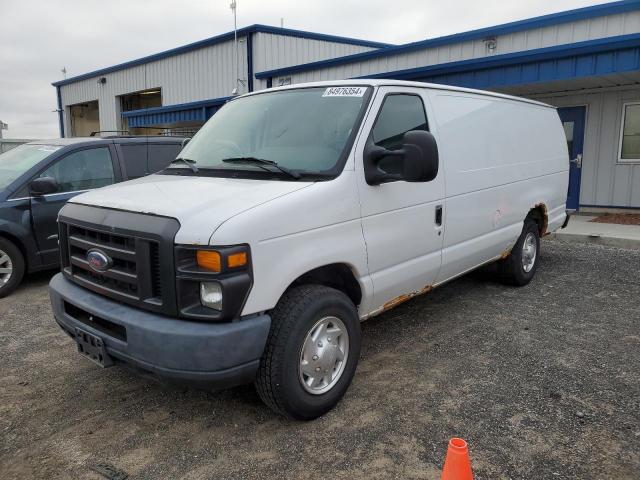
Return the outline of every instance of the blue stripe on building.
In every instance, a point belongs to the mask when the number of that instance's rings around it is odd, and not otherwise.
[[[129,128],[136,128],[161,125],[169,125],[181,122],[204,122],[214,115],[221,106],[233,97],[222,97],[222,98],[158,107],[123,112],[122,117],[127,119]]]
[[[640,70],[640,33],[622,36],[507,54],[390,72],[367,76],[362,78],[385,78],[403,80],[413,80],[474,88],[494,88],[503,86],[572,79],[593,76],[599,76]]]

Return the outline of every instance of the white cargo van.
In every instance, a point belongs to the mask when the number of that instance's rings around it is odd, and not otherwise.
[[[76,196],[62,209],[59,218],[62,271],[51,280],[50,289],[55,319],[76,342],[80,352],[104,367],[119,363],[164,377],[221,387],[254,381],[261,397],[272,409],[294,419],[313,419],[337,404],[352,380],[360,352],[360,321],[378,314],[484,264],[497,261],[502,279],[511,285],[526,285],[536,273],[541,237],[565,225],[569,162],[566,141],[556,109],[541,103],[492,93],[435,85],[382,80],[359,80],[298,85],[253,93],[230,101],[202,128],[170,167],[156,175]]]

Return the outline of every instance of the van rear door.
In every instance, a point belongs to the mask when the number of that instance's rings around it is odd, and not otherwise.
[[[443,231],[441,206],[444,198],[444,170],[441,166],[435,179],[429,182],[413,183],[402,181],[393,181],[371,186],[365,180],[363,164],[363,151],[368,140],[378,145],[392,151],[401,148],[404,132],[415,130],[430,130],[430,107],[422,89],[414,88],[380,87],[376,94],[356,150],[356,167],[361,205],[362,224],[367,250],[369,271],[373,282],[374,292],[373,307],[390,308],[415,293],[425,292],[430,289],[438,274],[441,264],[441,254]],[[378,166],[387,173],[400,173],[403,161],[398,157],[385,157]]]

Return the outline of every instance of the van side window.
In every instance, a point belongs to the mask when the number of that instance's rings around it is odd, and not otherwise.
[[[407,132],[417,130],[428,131],[428,124],[424,107],[422,100],[419,96],[411,94],[391,94],[386,97],[372,131],[372,138],[375,144],[389,150],[401,149],[403,136]],[[397,157],[385,157],[379,164],[379,168],[388,173],[400,173],[402,169],[402,160]]]
[[[70,154],[56,162],[39,175],[42,177],[52,177],[59,183],[59,188],[58,193],[69,192],[92,189],[109,185],[114,183],[115,179],[113,166],[109,148],[105,147],[82,150]]]

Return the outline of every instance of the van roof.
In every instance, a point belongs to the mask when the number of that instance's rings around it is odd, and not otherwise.
[[[347,86],[351,85],[379,87],[382,86],[392,86],[420,88],[468,93],[527,103],[534,105],[555,109],[556,107],[545,103],[520,97],[488,91],[432,83],[408,81],[388,79],[371,79],[364,78],[360,79],[325,81],[316,82],[300,83],[281,87],[277,87],[267,90],[256,91],[242,96],[254,95],[270,91],[285,90],[302,88],[330,86]]]

